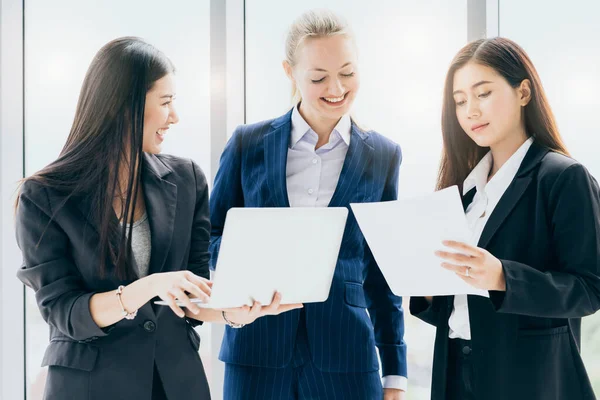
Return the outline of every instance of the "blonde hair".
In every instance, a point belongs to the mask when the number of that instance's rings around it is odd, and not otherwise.
[[[346,35],[352,38],[352,33],[348,24],[345,20],[331,11],[326,9],[314,9],[306,12],[296,19],[290,27],[285,42],[285,58],[291,67],[296,66],[296,54],[299,47],[309,38],[317,38],[341,35]],[[292,100],[296,105],[301,99],[301,95],[293,83],[292,92]]]

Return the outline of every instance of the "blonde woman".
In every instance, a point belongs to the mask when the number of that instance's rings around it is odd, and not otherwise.
[[[350,203],[392,200],[397,199],[397,185],[401,154],[399,146],[375,132],[361,130],[350,117],[349,113],[359,89],[359,77],[355,42],[347,24],[330,11],[309,11],[298,18],[290,28],[286,43],[286,56],[283,67],[293,85],[298,101],[288,113],[275,119],[238,127],[224,150],[210,203],[212,229],[211,246],[211,265],[215,266],[227,210],[233,207],[348,207]],[[391,293],[362,235],[354,217],[350,214],[329,297],[325,303],[307,304],[303,308],[260,319],[250,326],[244,326],[230,317],[219,358],[226,363],[224,396],[225,400],[244,399],[402,399],[406,385],[406,348],[403,338],[404,325],[401,299]],[[376,346],[381,357],[383,384],[380,377]]]

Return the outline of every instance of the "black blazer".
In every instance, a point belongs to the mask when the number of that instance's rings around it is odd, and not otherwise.
[[[592,314],[600,308],[600,194],[597,182],[582,165],[569,158],[541,147],[534,142],[515,177],[488,220],[478,244],[501,260],[506,280],[507,292],[490,291],[490,299],[477,296],[468,296],[473,353],[475,398],[489,400],[567,400],[596,399],[580,356],[580,339],[581,317]],[[448,345],[448,322],[453,306],[453,296],[435,296],[431,305],[422,297],[411,298],[410,313],[437,327],[433,367],[432,400],[445,400]],[[473,200],[474,189],[463,198],[465,208]]]
[[[209,389],[198,351],[200,339],[188,320],[177,317],[168,307],[152,306],[151,302],[144,305],[133,320],[124,319],[108,329],[100,329],[92,319],[88,303],[93,293],[109,291],[130,283],[110,276],[102,279],[98,273],[99,260],[97,223],[90,216],[90,203],[86,198],[70,199],[63,208],[58,208],[65,196],[28,180],[22,187],[16,221],[17,240],[24,257],[24,263],[18,274],[19,280],[34,289],[41,314],[50,327],[50,342],[42,363],[49,366],[44,399],[150,399],[155,363],[169,400],[210,399]],[[151,229],[151,251],[150,273],[188,269],[201,276],[208,277],[210,223],[208,211],[208,191],[206,179],[199,167],[189,160],[163,155],[155,156],[144,153],[142,176],[144,196]]]

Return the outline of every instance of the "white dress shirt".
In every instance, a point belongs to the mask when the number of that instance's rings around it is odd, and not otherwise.
[[[463,195],[475,187],[476,193],[471,203],[466,210],[466,218],[471,231],[471,237],[470,244],[476,246],[491,214],[516,175],[523,160],[534,139],[529,137],[492,178],[489,182],[487,180],[493,164],[492,153],[488,152],[464,181],[463,190]],[[471,340],[471,335],[467,295],[455,295],[454,300],[454,306],[448,322],[449,326],[449,338],[455,338]]]
[[[300,114],[297,107],[294,107],[291,120],[292,124],[286,169],[286,179],[288,199],[291,207],[328,207],[335,191],[349,146],[351,138],[351,118],[347,115],[343,116],[330,134],[329,142],[315,150],[318,140],[318,136]],[[407,390],[407,378],[402,376],[395,376],[391,375],[383,377],[383,387]]]
[[[292,123],[290,143],[288,150],[286,173],[287,190],[290,207],[327,207],[335,191],[349,146],[351,135],[351,121],[348,115],[342,117],[331,133],[328,143],[315,150],[318,140],[318,136],[299,113],[296,106],[292,113]]]

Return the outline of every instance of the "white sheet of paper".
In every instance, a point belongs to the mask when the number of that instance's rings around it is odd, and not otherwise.
[[[350,205],[378,265],[393,293],[399,296],[424,296],[466,294],[472,294],[489,297],[488,292],[474,288],[459,278],[456,274],[441,267],[443,260],[433,254],[437,250],[450,250],[441,244],[443,240],[454,240],[469,243],[471,234],[462,205],[457,185],[431,194],[414,198],[395,201],[372,203],[354,203]]]

